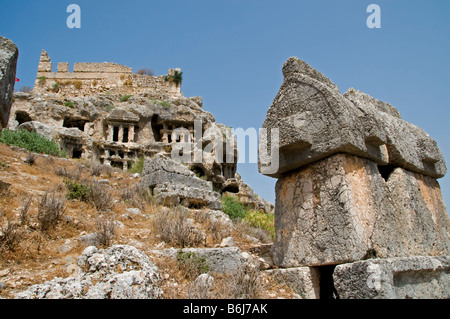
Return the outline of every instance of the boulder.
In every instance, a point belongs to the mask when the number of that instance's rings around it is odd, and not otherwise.
[[[20,130],[25,130],[30,132],[34,132],[41,135],[47,139],[50,140],[54,139],[53,138],[53,130],[51,126],[40,122],[38,121],[30,121],[22,124],[18,126],[19,131]]]
[[[158,286],[160,278],[158,269],[149,259],[146,255],[134,247],[126,245],[116,245],[105,249],[100,250],[93,246],[87,247],[78,259],[77,263],[80,268],[80,273],[77,277],[61,278],[55,278],[50,281],[32,286],[27,290],[14,295],[16,299],[153,299],[162,296],[162,291]]]
[[[12,102],[12,97],[14,90],[15,81],[16,77],[16,71],[18,55],[18,50],[15,44],[10,40],[0,36],[0,131],[7,126]]]
[[[249,262],[248,258],[246,258],[238,247],[226,247],[222,248],[184,248],[180,250],[184,253],[194,253],[199,256],[205,258],[211,272],[224,273],[234,273],[240,269],[245,263]],[[151,254],[157,257],[167,257],[176,258],[179,251],[179,249],[169,248],[171,249],[157,250],[152,250]]]
[[[181,204],[191,207],[206,207],[217,210],[221,210],[222,206],[219,193],[213,191],[211,182],[202,180],[181,163],[178,163],[167,157],[157,153],[153,158],[147,158],[144,163],[144,167],[142,175],[142,185],[151,189],[154,196],[158,199],[159,203],[164,204],[169,206]]]

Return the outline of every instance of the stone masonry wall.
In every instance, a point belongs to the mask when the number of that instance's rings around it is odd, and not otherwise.
[[[151,98],[163,100],[170,98],[182,96],[180,85],[165,80],[165,76],[153,76],[133,74],[131,68],[121,65],[107,62],[101,63],[74,63],[73,72],[69,72],[69,65],[65,62],[58,63],[57,72],[52,72],[53,66],[47,53],[43,50],[41,54],[36,81],[33,90],[34,93],[44,93],[53,92],[65,96],[80,96],[93,95],[103,93],[129,95],[141,93],[148,93]]]
[[[445,175],[447,166],[435,141],[425,132],[416,126],[401,119],[399,112],[392,106],[353,89],[341,95],[337,86],[322,74],[297,58],[289,58],[283,67],[284,81],[267,114],[263,128],[279,130],[279,165],[277,171],[267,170],[272,164],[264,152],[260,152],[259,165],[261,173],[278,178],[276,186],[275,221],[276,236],[271,252],[275,264],[285,268],[307,267],[318,276],[314,280],[306,276],[303,281],[314,287],[314,296],[322,298],[448,298],[449,292],[446,286],[450,280],[448,261],[450,253],[450,223],[437,179]],[[306,268],[302,269],[302,273],[309,273]]]

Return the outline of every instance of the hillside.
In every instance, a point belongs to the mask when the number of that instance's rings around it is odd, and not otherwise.
[[[244,222],[232,222],[222,211],[211,211],[206,208],[199,210],[180,207],[164,207],[155,204],[153,198],[138,188],[141,176],[79,159],[68,159],[39,154],[32,156],[24,149],[0,143],[0,224],[1,228],[0,257],[0,296],[8,299],[36,284],[43,283],[56,277],[63,278],[77,275],[80,271],[76,261],[86,247],[94,244],[100,248],[104,248],[119,244],[134,246],[149,257],[159,270],[160,276],[159,286],[163,291],[162,298],[185,298],[199,296],[193,293],[192,283],[201,272],[209,272],[214,279],[213,289],[201,297],[214,298],[294,298],[299,296],[284,283],[276,280],[263,269],[272,267],[269,258],[254,253],[267,251],[267,242],[271,237],[262,230],[250,226]],[[184,246],[199,248],[236,247],[241,256],[245,256],[249,267],[245,267],[245,272],[215,272],[206,267],[202,270],[188,268],[185,263],[167,253],[172,247],[178,249]],[[81,185],[97,185],[97,194],[88,198],[68,199],[71,185],[68,181],[77,182]],[[63,213],[57,221],[44,222],[42,216],[45,193],[48,202],[63,205]],[[173,226],[186,231],[182,241],[167,236],[168,226]]]

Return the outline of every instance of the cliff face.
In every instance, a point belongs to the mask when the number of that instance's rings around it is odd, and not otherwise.
[[[1,111],[0,120],[0,131],[7,126],[12,100],[12,96],[14,89],[16,70],[18,55],[18,50],[12,41],[0,36],[0,113]]]

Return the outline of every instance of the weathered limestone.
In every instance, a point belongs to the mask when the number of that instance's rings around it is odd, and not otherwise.
[[[259,166],[261,173],[277,178],[275,213],[276,238],[271,250],[274,264],[283,267],[298,267],[307,266],[318,272],[320,297],[363,298],[448,298],[448,283],[450,279],[448,268],[450,245],[450,223],[437,179],[445,175],[446,167],[443,157],[435,142],[421,129],[401,119],[398,111],[392,106],[353,89],[341,95],[336,85],[316,70],[297,58],[290,58],[283,67],[284,81],[267,114],[263,127],[279,130],[279,167],[277,171],[269,171],[270,158],[260,151]],[[374,268],[381,267],[381,279],[389,283],[382,290],[373,292],[365,280]],[[269,138],[269,144],[277,144]]]
[[[25,130],[30,132],[34,132],[41,135],[50,140],[53,139],[53,131],[52,127],[46,124],[42,123],[38,121],[30,121],[22,124],[18,126],[19,131],[20,130]]]
[[[314,266],[344,263],[360,260],[368,256],[380,258],[421,255],[435,256],[448,253],[450,246],[449,236],[450,224],[440,192],[439,184],[433,178],[399,168],[395,169],[385,182],[376,164],[370,160],[345,154],[337,154],[287,174],[278,180],[276,187],[275,223],[277,231],[276,239],[272,250],[275,263],[283,267],[304,266]]]
[[[142,182],[145,187],[149,187],[152,191],[153,195],[163,204],[168,205],[176,205],[181,204],[191,207],[201,207],[205,206],[212,209],[221,210],[222,206],[219,193],[213,191],[211,182],[202,180],[186,167],[175,162],[171,159],[163,155],[157,154],[152,158],[145,159],[144,168],[142,175]]]
[[[0,36],[0,131],[7,126],[12,102],[12,97],[14,90],[16,71],[17,62],[18,56],[18,50],[14,43],[8,39]]]
[[[284,283],[288,286],[292,288],[304,299],[320,299],[319,279],[320,281],[319,274],[313,268],[309,267],[294,267],[292,268],[283,268],[266,270],[266,272],[270,274],[274,277],[280,282]]]
[[[27,290],[19,293],[15,295],[15,299],[156,299],[162,295],[162,291],[159,287],[160,276],[158,268],[154,265],[146,255],[134,247],[126,245],[116,245],[105,249],[98,249],[94,246],[87,247],[78,259],[77,264],[80,268],[79,275],[75,277],[61,278],[57,277],[50,281],[32,286]]]
[[[171,98],[178,97],[182,97],[181,87],[181,83],[176,83],[166,80],[166,76],[153,76],[133,74],[132,69],[126,66],[114,63],[107,62],[99,63],[75,63],[73,67],[73,72],[69,72],[69,64],[66,62],[61,62],[57,64],[57,72],[52,71],[53,65],[47,52],[42,50],[38,66],[38,71],[37,76],[33,90],[34,93],[43,94],[50,92],[58,93],[60,95],[69,97],[90,95],[102,93],[131,94],[145,93],[150,94],[152,98],[165,100]],[[181,69],[168,69],[169,75],[177,71],[181,72]]]
[[[450,299],[450,256],[433,257],[417,256],[416,257],[404,258],[374,259],[336,266],[333,276],[336,290],[341,299]]]
[[[184,248],[180,251],[183,253],[194,253],[198,256],[206,258],[210,271],[220,273],[234,273],[244,266],[245,263],[253,260],[248,254],[244,253],[237,247],[226,247],[222,248]],[[167,257],[176,258],[178,253],[180,250],[173,248],[160,250],[154,250],[150,251],[150,254],[157,257]]]
[[[127,73],[131,74],[132,73],[132,69],[128,67],[114,63],[106,62],[102,62],[104,63],[76,63],[75,62],[73,71],[76,72],[99,73]]]
[[[334,154],[343,152],[370,159],[380,165],[393,165],[436,178],[445,176],[446,168],[443,157],[435,142],[421,129],[401,119],[393,107],[352,89],[342,96],[337,87],[331,81],[302,61],[296,58],[289,58],[283,67],[284,81],[268,112],[263,127],[280,129],[280,163],[278,172],[267,175],[278,177],[285,172],[292,170]],[[260,163],[260,171],[264,174],[264,167],[265,163]]]

